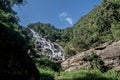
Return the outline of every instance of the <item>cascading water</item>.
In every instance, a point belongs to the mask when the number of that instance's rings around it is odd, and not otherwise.
[[[38,55],[43,55],[48,57],[52,59],[60,60],[64,61],[65,59],[64,55],[64,51],[62,47],[58,44],[54,42],[51,42],[51,41],[41,37],[42,36],[38,36],[40,35],[34,31],[35,30],[29,29],[31,31],[32,35],[35,40],[35,49],[36,49],[40,52],[42,52]]]

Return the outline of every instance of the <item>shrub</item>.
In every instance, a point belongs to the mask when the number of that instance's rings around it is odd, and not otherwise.
[[[40,67],[46,69],[50,69],[56,72],[59,72],[61,69],[60,63],[59,63],[55,61],[49,60],[51,59],[43,58],[36,58],[36,62],[35,60],[36,64],[38,64],[37,68],[38,67]]]
[[[54,80],[54,78],[55,72],[53,70],[47,69],[38,68],[38,69],[40,73],[40,80]]]

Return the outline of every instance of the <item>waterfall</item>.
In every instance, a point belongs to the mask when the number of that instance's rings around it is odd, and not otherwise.
[[[34,31],[34,30],[29,28],[29,30],[30,30],[35,41],[35,49],[36,49],[40,52],[42,53],[38,55],[44,55],[49,57],[49,58],[63,61],[65,60],[64,53],[64,51],[62,47],[58,44],[54,42],[51,42],[51,41],[47,39],[47,40],[44,38],[40,36],[39,35],[39,34]]]

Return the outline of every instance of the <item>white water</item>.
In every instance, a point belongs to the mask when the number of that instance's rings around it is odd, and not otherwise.
[[[47,56],[52,59],[55,59],[64,61],[65,59],[64,55],[64,51],[62,47],[58,44],[54,42],[49,41],[51,40],[45,40],[47,39],[40,37],[42,36],[38,36],[40,35],[34,31],[35,30],[30,29],[31,32],[33,37],[35,40],[35,49],[37,49],[41,52],[43,53],[40,55],[44,55]]]

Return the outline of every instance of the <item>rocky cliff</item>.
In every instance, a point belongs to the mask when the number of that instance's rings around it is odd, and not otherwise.
[[[120,71],[120,41],[116,42],[110,41],[111,42],[107,42],[93,49],[88,50],[77,54],[76,55],[69,58],[65,61],[62,63],[61,64],[63,70],[68,71],[72,71],[80,69],[93,69],[94,67],[95,62],[98,66],[99,64],[99,67],[107,69],[107,70],[112,69],[117,70],[115,71]]]

